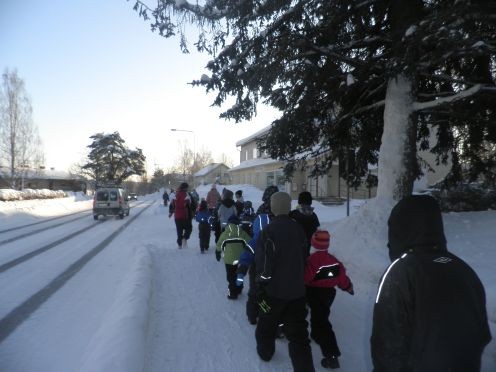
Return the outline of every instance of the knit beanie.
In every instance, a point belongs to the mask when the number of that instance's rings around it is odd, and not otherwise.
[[[326,250],[329,248],[330,236],[329,232],[325,230],[318,230],[312,235],[311,242],[311,246],[318,250]]]
[[[298,199],[298,204],[303,205],[308,205],[308,206],[312,204],[312,198],[311,193],[307,191],[304,191],[300,193]]]
[[[238,190],[235,192],[235,196],[237,197],[241,197],[242,195],[242,190]]]
[[[189,186],[188,183],[184,182],[182,182],[179,187],[180,190],[184,190],[185,192],[187,190]]]
[[[291,198],[289,194],[285,192],[275,192],[270,199],[270,207],[271,211],[275,216],[289,214],[291,207]]]

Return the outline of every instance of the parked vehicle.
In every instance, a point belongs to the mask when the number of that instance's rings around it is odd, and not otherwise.
[[[107,187],[98,187],[95,194],[93,202],[93,216],[96,221],[100,215],[105,216],[118,216],[122,219],[130,214],[130,208],[127,191],[121,187],[113,186]]]

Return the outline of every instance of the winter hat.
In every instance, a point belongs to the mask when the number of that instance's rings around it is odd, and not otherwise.
[[[304,191],[300,193],[298,197],[298,204],[303,205],[308,205],[308,206],[312,204],[312,198],[311,193],[307,191]]]
[[[231,224],[239,225],[240,223],[240,221],[238,217],[236,217],[238,216],[234,214],[232,215],[228,218],[228,223],[233,223]]]
[[[291,207],[291,198],[289,194],[285,192],[275,192],[270,199],[270,208],[272,213],[276,216],[280,215],[289,214]]]
[[[233,192],[231,190],[225,189],[223,193],[223,199],[231,199],[232,201],[233,197]]]
[[[329,248],[330,236],[329,232],[325,230],[318,230],[312,235],[311,242],[311,246],[316,249],[319,250],[326,250]]]
[[[180,190],[185,190],[183,191],[187,190],[189,186],[188,183],[184,182],[182,182],[179,187]]]
[[[214,182],[211,187],[211,189],[216,189],[216,185]]]
[[[238,190],[235,192],[235,196],[237,197],[241,197],[242,195],[242,190]]]
[[[208,209],[208,205],[206,200],[202,198],[202,199],[199,206],[199,210],[201,211],[206,210]]]

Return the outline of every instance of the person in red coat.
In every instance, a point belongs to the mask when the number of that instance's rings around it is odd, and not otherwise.
[[[352,295],[354,294],[352,282],[346,274],[345,266],[334,256],[328,252],[330,238],[330,234],[324,230],[318,230],[312,235],[311,242],[311,253],[306,262],[304,277],[306,288],[306,295],[311,317],[310,319],[311,337],[320,347],[324,357],[321,362],[323,367],[332,369],[339,368],[339,363],[338,358],[341,354],[337,342],[336,337],[329,319],[330,309],[336,294],[336,286]]]
[[[191,234],[192,230],[191,207],[191,200],[187,191],[189,186],[186,182],[182,182],[175,194],[175,199],[172,200],[169,207],[169,219],[173,214],[175,220],[177,235],[177,243],[179,248],[187,248],[187,241]]]

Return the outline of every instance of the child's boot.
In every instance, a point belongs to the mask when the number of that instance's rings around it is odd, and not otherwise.
[[[340,368],[338,357],[334,356],[329,356],[331,357],[326,357],[321,360],[321,364],[324,368],[331,369],[336,369]]]

